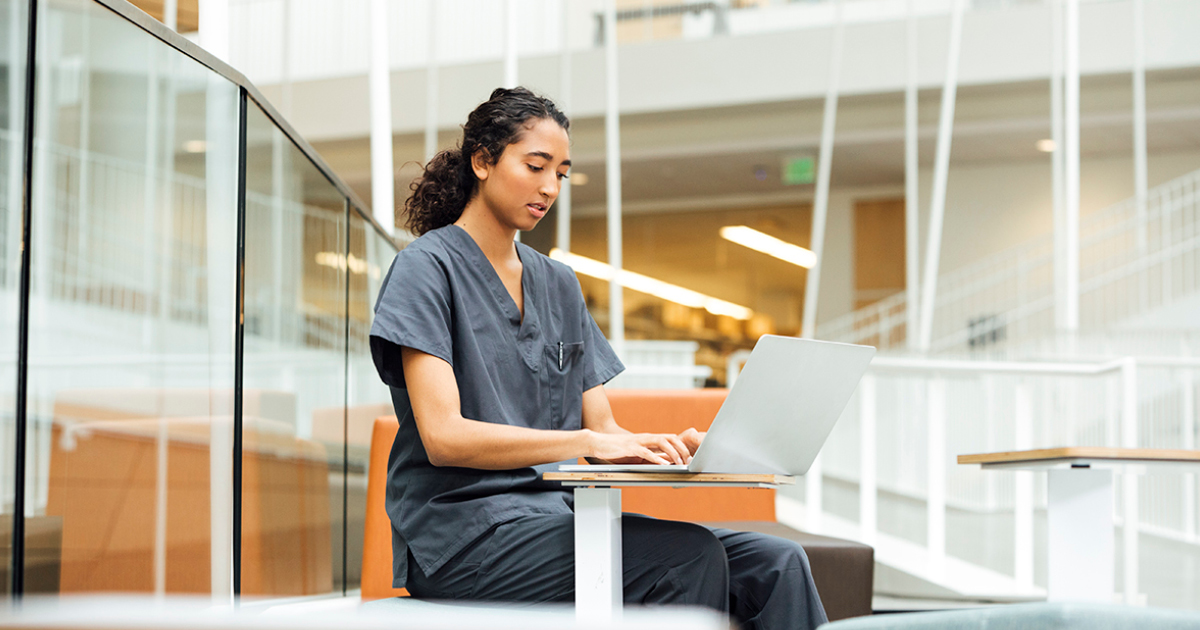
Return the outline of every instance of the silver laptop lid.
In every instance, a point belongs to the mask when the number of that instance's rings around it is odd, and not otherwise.
[[[689,466],[691,472],[803,474],[808,470],[844,409],[875,353],[873,347],[769,335],[759,340],[714,420],[706,437]]]

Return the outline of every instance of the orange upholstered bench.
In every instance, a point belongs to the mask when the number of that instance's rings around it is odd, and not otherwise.
[[[817,586],[831,620],[870,614],[873,572],[873,549],[866,545],[798,532],[775,522],[775,490],[769,489],[732,488],[622,488],[622,510],[668,519],[704,522],[737,529],[760,531],[795,540],[803,546],[808,554]],[[394,415],[375,420],[372,437],[368,481],[361,592],[363,600],[369,600],[408,595],[405,589],[392,589],[391,525],[385,509],[387,459],[399,425]],[[614,390],[607,391],[614,415],[620,425],[634,432],[678,433],[689,427],[706,430],[729,391],[721,389],[683,390]]]

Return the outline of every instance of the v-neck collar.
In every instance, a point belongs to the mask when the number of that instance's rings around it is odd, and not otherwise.
[[[449,224],[467,243],[466,248],[472,261],[481,273],[499,307],[509,319],[510,323],[520,331],[518,338],[523,339],[532,335],[537,330],[533,295],[534,289],[528,256],[522,256],[521,244],[514,242],[513,246],[522,266],[521,277],[522,298],[524,305],[524,316],[498,274],[495,268],[471,235],[464,229],[454,224]]]

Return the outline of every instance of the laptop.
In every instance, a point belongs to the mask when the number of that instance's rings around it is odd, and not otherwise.
[[[876,351],[874,347],[771,335],[760,338],[713,421],[701,446],[687,465],[640,464],[636,465],[561,465],[558,470],[566,472],[656,472],[735,473],[803,475],[810,467],[855,390]]]

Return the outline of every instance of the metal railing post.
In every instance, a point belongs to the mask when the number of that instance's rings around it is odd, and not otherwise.
[[[1034,472],[1027,470],[1014,471],[1015,492],[1014,501],[1015,561],[1014,572],[1016,580],[1027,586],[1034,586]],[[1015,406],[1016,416],[1014,448],[1019,451],[1033,448],[1033,438],[1032,399],[1029,383],[1023,378],[1017,385]]]
[[[1127,604],[1136,604],[1138,599],[1139,558],[1138,543],[1139,518],[1138,509],[1138,476],[1126,472],[1123,476],[1123,494],[1124,520],[1123,524],[1124,588],[1124,599]],[[1120,375],[1122,386],[1122,448],[1136,448],[1138,443],[1138,428],[1137,369],[1136,359],[1129,357],[1122,360]]]
[[[946,519],[946,484],[945,439],[945,379],[936,375],[928,384],[927,467],[927,545],[931,561],[939,569],[944,566],[946,535],[945,525]]]
[[[876,538],[877,520],[877,473],[876,450],[876,377],[869,373],[864,375],[860,385],[861,406],[860,417],[860,486],[859,490],[860,540],[868,544],[874,544]]]

